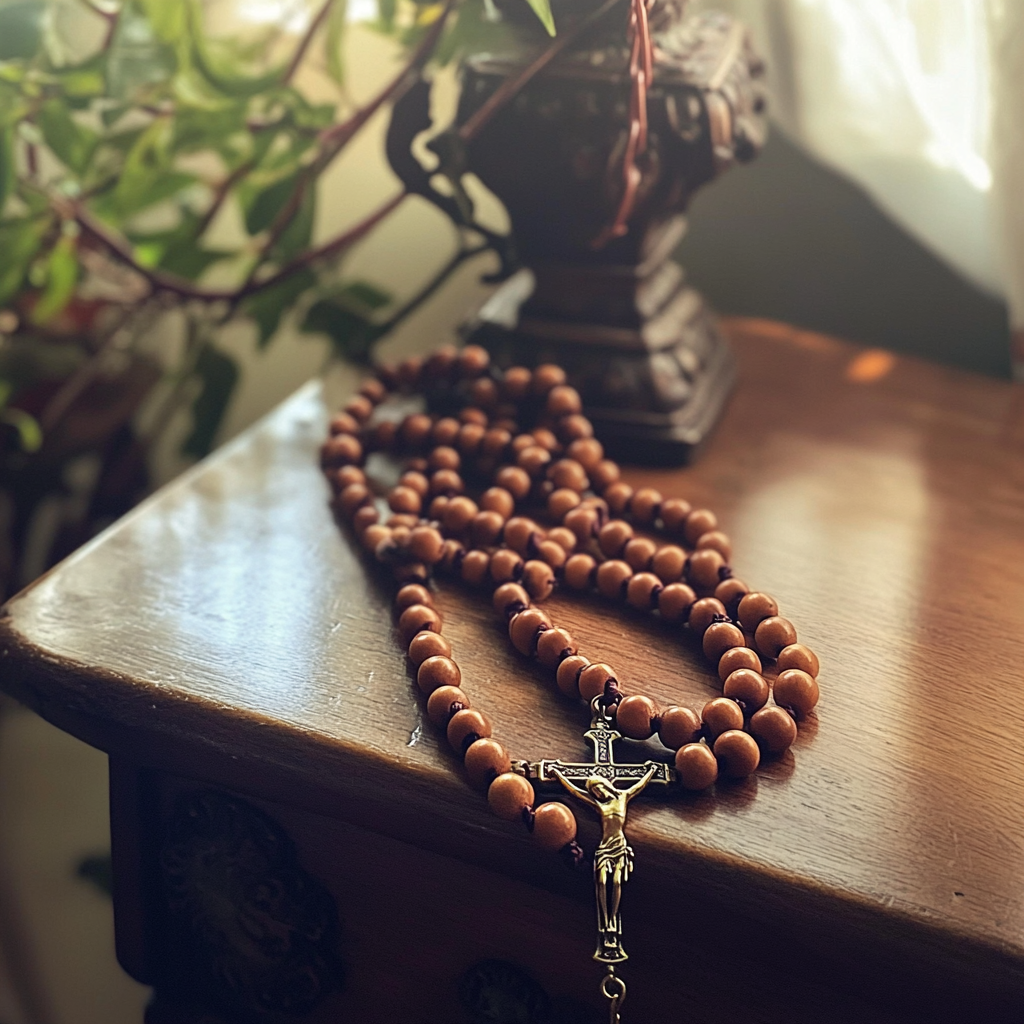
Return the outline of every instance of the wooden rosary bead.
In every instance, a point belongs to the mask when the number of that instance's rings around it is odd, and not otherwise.
[[[687,518],[692,510],[690,503],[681,498],[671,498],[662,502],[661,509],[661,518],[664,529],[671,534],[680,534],[684,531]]]
[[[489,378],[479,378],[471,385],[469,394],[473,405],[482,409],[491,409],[498,401],[500,396],[499,389],[496,382]]]
[[[429,719],[436,727],[445,728],[456,711],[471,707],[469,698],[461,688],[450,686],[442,686],[432,692],[429,696],[427,702],[427,714]]]
[[[564,568],[564,581],[572,590],[586,590],[592,585],[597,564],[593,557],[584,553],[579,553],[569,556]]]
[[[781,707],[773,705],[760,709],[752,716],[749,723],[750,731],[761,747],[767,753],[778,754],[789,748],[797,737],[797,725],[790,713]]]
[[[585,543],[597,534],[600,518],[598,513],[595,509],[582,505],[569,511],[564,518],[564,526],[572,531],[580,543]]]
[[[462,423],[456,443],[460,453],[466,456],[472,456],[476,454],[481,444],[485,430],[484,426],[475,422]]]
[[[399,618],[398,627],[404,645],[408,646],[413,637],[419,632],[427,630],[440,633],[442,622],[441,616],[432,608],[424,604],[414,604],[404,609]]]
[[[742,730],[744,719],[742,709],[734,700],[724,697],[716,697],[704,705],[701,716],[705,731],[712,741],[723,733],[730,730]]]
[[[701,722],[699,716],[690,708],[679,706],[672,706],[663,710],[659,717],[658,734],[661,741],[668,749],[677,750],[688,744],[697,742],[701,735]]]
[[[431,494],[450,497],[462,494],[465,489],[465,484],[459,473],[451,469],[440,469],[432,474],[429,481],[429,490]]]
[[[533,820],[533,836],[543,850],[557,852],[575,839],[577,831],[577,823],[572,811],[561,802],[550,801],[537,808]]]
[[[423,631],[416,634],[408,644],[408,658],[418,667],[431,657],[441,657],[450,658],[452,652],[449,642],[439,633],[431,631]]]
[[[387,390],[383,383],[378,379],[374,377],[370,377],[361,382],[358,392],[369,400],[375,405],[379,404],[387,395]]]
[[[482,586],[486,581],[490,572],[491,558],[486,552],[478,549],[467,550],[462,559],[460,567],[460,578],[470,586]]]
[[[502,518],[504,522],[513,514],[515,507],[515,500],[509,491],[501,487],[492,487],[484,491],[480,498],[479,507],[483,510],[497,512]]]
[[[511,761],[505,749],[497,741],[485,736],[473,742],[466,751],[464,762],[467,775],[472,785],[477,788],[486,789],[500,775],[509,771],[511,767]]]
[[[399,427],[399,437],[408,448],[414,451],[419,451],[425,448],[429,442],[433,426],[432,418],[425,414],[414,414],[407,417]]]
[[[657,545],[651,539],[634,537],[628,541],[622,552],[622,558],[637,572],[650,570],[654,556],[657,551]]]
[[[356,395],[344,407],[344,411],[360,423],[364,423],[369,419],[372,414],[374,407],[373,403],[367,398],[361,395]]]
[[[421,371],[422,379],[426,381],[446,380],[452,378],[452,372],[456,365],[458,350],[451,344],[445,345],[428,355],[425,359]]]
[[[778,605],[769,595],[758,592],[752,592],[740,599],[737,611],[739,621],[743,628],[752,634],[762,620],[778,614]]]
[[[750,591],[743,581],[733,577],[720,581],[716,587],[713,596],[722,602],[731,618],[736,619],[739,601]]]
[[[429,581],[430,575],[428,567],[423,563],[410,561],[396,564],[391,567],[394,580],[401,585],[413,582],[425,584]]]
[[[542,396],[546,395],[555,388],[565,384],[566,378],[565,371],[559,366],[555,364],[542,364],[533,371],[533,390],[535,394]]]
[[[405,528],[409,533],[413,527],[419,525],[419,517],[415,515],[399,513],[391,516],[387,521],[387,525],[394,530]]]
[[[367,487],[362,484],[355,483],[343,488],[337,500],[337,505],[343,516],[348,519],[362,506],[372,502],[373,496]]]
[[[461,681],[461,672],[457,664],[449,657],[438,655],[427,658],[420,664],[417,674],[417,684],[424,693],[428,695],[441,686],[449,686],[458,687]]]
[[[486,371],[490,364],[490,356],[486,349],[478,345],[466,345],[459,351],[456,361],[460,375],[468,379],[476,378]]]
[[[519,466],[503,466],[495,476],[495,484],[510,492],[516,501],[522,501],[529,495],[532,484],[529,474]]]
[[[567,445],[577,440],[593,437],[593,426],[587,418],[579,414],[563,417],[558,424],[558,434]],[[596,481],[600,465],[608,461],[603,459],[594,469],[591,479]]]
[[[508,430],[498,427],[491,427],[486,430],[481,442],[479,454],[484,457],[497,459],[501,457],[512,440],[512,435]]]
[[[437,563],[440,559],[443,551],[444,539],[439,531],[431,527],[421,526],[412,530],[409,541],[409,550],[413,557],[429,565]]]
[[[491,547],[499,543],[505,523],[503,519],[499,513],[492,511],[479,511],[471,522],[469,531],[474,547]]]
[[[399,477],[398,485],[410,488],[415,491],[419,495],[421,499],[426,497],[430,492],[430,484],[427,477],[422,473],[414,471],[407,471]]]
[[[459,541],[454,539],[446,539],[444,545],[441,559],[438,565],[441,570],[447,573],[455,573],[461,566],[461,561],[465,558],[466,552],[464,545]]]
[[[502,819],[512,821],[520,820],[524,811],[532,808],[534,800],[534,790],[529,781],[522,776],[511,772],[507,772],[498,776],[490,785],[487,792],[488,803],[494,813]]]
[[[610,510],[615,516],[621,516],[627,511],[635,489],[623,481],[618,481],[610,485],[602,494],[607,502]]]
[[[576,389],[566,385],[555,385],[548,393],[545,405],[546,411],[549,415],[556,418],[563,416],[581,413],[582,409],[582,402],[579,394]]]
[[[717,518],[714,513],[706,509],[698,509],[692,511],[687,517],[684,527],[684,537],[691,546],[695,546],[703,534],[715,530],[717,526]]]
[[[415,356],[411,356],[401,361],[398,366],[396,372],[399,385],[403,390],[411,390],[417,385],[422,369],[422,358]]]
[[[379,522],[379,511],[372,505],[364,505],[357,509],[352,518],[352,523],[353,529],[358,537],[368,527]]]
[[[359,467],[350,465],[337,468],[333,472],[329,474],[329,477],[338,490],[341,491],[351,484],[357,484],[366,485],[367,479],[364,471]]]
[[[560,523],[569,512],[580,504],[581,500],[580,495],[574,490],[564,487],[560,487],[552,492],[547,501],[547,510],[550,517],[556,522]]]
[[[463,495],[450,499],[443,512],[443,523],[445,528],[452,533],[461,534],[466,531],[479,511],[478,507],[473,500]]]
[[[651,570],[666,584],[673,583],[682,579],[683,571],[688,557],[681,547],[673,545],[666,545],[656,551],[651,563]]]
[[[399,589],[394,600],[394,607],[396,612],[400,613],[410,606],[418,604],[433,607],[434,602],[432,593],[425,587],[417,584],[410,584]]]
[[[547,477],[556,488],[566,488],[581,493],[589,487],[590,482],[584,469],[580,463],[573,459],[564,458],[553,462],[547,469]]]
[[[633,536],[633,528],[623,520],[612,520],[601,527],[598,533],[598,545],[606,558],[615,559],[619,558],[626,544]]]
[[[582,672],[590,663],[588,659],[577,654],[567,658],[559,664],[556,673],[556,683],[560,691],[566,696],[572,698],[579,698],[579,677]]]
[[[702,743],[689,743],[679,749],[675,757],[675,766],[680,784],[686,789],[697,791],[708,789],[718,778],[718,761],[709,747]]]
[[[515,516],[507,520],[504,526],[503,537],[504,542],[508,547],[523,557],[531,550],[531,541],[535,542],[540,539],[540,532],[536,523],[531,519],[521,516]]]
[[[590,472],[590,477],[593,488],[599,493],[603,493],[607,488],[618,480],[620,476],[620,468],[616,463],[607,459],[603,459]]]
[[[770,686],[761,674],[749,668],[738,668],[729,674],[723,685],[723,695],[737,702],[748,717],[762,708],[767,703],[770,693]]]
[[[573,552],[577,543],[577,539],[574,533],[564,526],[550,528],[547,532],[547,539],[558,544],[569,554]]]
[[[399,485],[392,490],[388,497],[388,503],[390,508],[397,513],[415,515],[420,514],[422,503],[420,495],[410,487]]]
[[[339,434],[328,439],[321,447],[321,463],[324,468],[335,468],[347,465],[358,465],[363,459],[363,447],[358,438],[350,434]]]
[[[760,752],[756,739],[739,729],[733,729],[725,732],[715,740],[713,750],[715,756],[719,764],[720,773],[726,777],[734,779],[745,778],[754,772],[760,763]]]
[[[799,669],[814,677],[818,677],[820,670],[819,660],[812,650],[802,644],[794,643],[784,648],[777,657],[777,668],[780,672],[789,669]]]
[[[365,550],[372,552],[376,550],[378,546],[384,543],[390,543],[392,532],[389,527],[379,524],[373,524],[364,530],[361,537],[361,541]]]
[[[726,612],[723,604],[715,598],[706,597],[695,601],[690,611],[688,623],[697,635],[703,637],[704,633],[712,623],[716,616],[725,616]]]
[[[685,572],[686,581],[699,590],[712,593],[720,581],[719,570],[726,564],[720,553],[712,549],[696,550],[688,560]]]
[[[333,437],[342,434],[354,435],[358,433],[360,428],[359,422],[352,416],[346,412],[338,412],[329,422],[328,430],[329,436]]]
[[[596,697],[604,694],[608,682],[618,682],[610,666],[601,663],[587,665],[580,673],[578,679],[579,696],[588,703]]]
[[[697,599],[697,595],[688,585],[680,583],[670,583],[664,587],[658,596],[658,610],[664,620],[672,623],[685,622],[691,613],[692,608]]]
[[[563,568],[568,558],[567,552],[561,545],[554,541],[546,538],[537,545],[537,553],[540,559],[549,565],[553,570],[558,570]]]
[[[456,443],[461,426],[458,420],[452,417],[444,417],[435,422],[432,429],[431,436],[433,443],[451,447]]]
[[[625,597],[627,585],[634,572],[626,562],[619,560],[610,560],[600,564],[597,569],[596,578],[597,591],[604,597],[610,599],[620,599]]]
[[[646,740],[654,734],[658,708],[653,700],[643,695],[631,695],[622,699],[616,707],[616,721],[618,730],[629,739]]]
[[[588,437],[572,441],[566,448],[566,455],[580,463],[585,472],[589,473],[604,459],[604,448],[596,438]]]
[[[764,656],[775,660],[785,647],[797,642],[797,634],[795,628],[789,620],[777,615],[763,619],[758,625],[754,633],[755,644],[759,652]]]
[[[645,487],[637,490],[633,495],[630,505],[630,512],[636,522],[642,525],[649,525],[653,523],[660,513],[660,507],[663,500],[662,494],[654,488]]]
[[[533,480],[544,474],[551,461],[551,454],[544,448],[535,444],[516,455],[516,464],[526,472]]]
[[[732,551],[731,542],[726,534],[718,530],[712,530],[701,535],[696,544],[696,550],[714,550],[721,554],[724,561],[728,562],[731,557]]]
[[[550,668],[556,668],[563,660],[576,654],[578,648],[571,635],[566,629],[556,627],[541,632],[537,641],[536,656],[541,664]]]
[[[744,646],[738,646],[725,651],[718,661],[718,671],[720,680],[724,683],[725,679],[733,672],[739,669],[748,669],[760,674],[762,670],[762,662],[754,650]]]
[[[539,639],[541,632],[553,628],[550,618],[540,609],[531,607],[517,614],[510,620],[508,630],[513,646],[522,654],[526,656],[533,656],[536,652]]]
[[[713,663],[717,665],[722,655],[728,650],[745,646],[745,640],[744,635],[740,629],[731,623],[727,622],[713,622],[703,634],[702,647],[705,656]]]
[[[627,603],[640,611],[651,611],[658,606],[658,599],[663,587],[658,577],[651,573],[641,572],[631,577],[627,583],[626,597]]]
[[[501,383],[501,390],[504,397],[514,402],[523,399],[530,393],[533,375],[529,369],[519,366],[509,368],[505,371]]]
[[[780,673],[774,682],[773,693],[775,703],[781,707],[795,711],[798,716],[805,716],[818,704],[820,693],[816,679],[808,673],[798,669],[787,669]]]
[[[444,445],[438,445],[432,449],[428,457],[428,468],[433,471],[444,470],[459,470],[462,462],[461,457],[454,447]]]
[[[547,599],[555,589],[555,576],[550,565],[544,561],[536,559],[530,559],[524,563],[522,578],[522,584],[535,601],[541,602]]]
[[[370,438],[372,450],[387,452],[394,450],[397,442],[398,424],[392,421],[381,421],[370,428]]]
[[[446,731],[448,741],[454,750],[461,755],[466,748],[466,741],[468,737],[473,736],[477,739],[491,737],[492,729],[489,719],[480,712],[471,708],[456,712],[449,721]]]
[[[436,495],[431,501],[427,513],[427,518],[432,521],[439,522],[443,522],[443,513],[450,499],[447,495]]]
[[[521,580],[524,562],[517,553],[508,549],[499,549],[490,558],[490,574],[493,581],[497,584]]]
[[[495,590],[492,600],[493,607],[498,614],[505,618],[524,610],[530,606],[530,599],[525,589],[517,583],[508,582],[501,585]]]

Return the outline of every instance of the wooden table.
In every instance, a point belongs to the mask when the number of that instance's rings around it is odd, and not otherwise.
[[[1,625],[2,686],[52,722],[110,753],[118,953],[128,972],[158,988],[151,1021],[496,1021],[469,1008],[516,986],[534,1021],[600,1021],[589,877],[534,849],[524,831],[494,818],[427,721],[392,628],[387,591],[332,521],[315,458],[326,416],[318,385],[308,386],[250,431],[158,494],[11,602]],[[1024,389],[769,324],[731,323],[742,379],[727,415],[698,465],[682,471],[630,471],[627,476],[715,508],[734,541],[736,573],[774,596],[822,660],[822,703],[789,755],[709,794],[637,801],[630,819],[638,867],[624,898],[629,1024],[675,1021],[912,1021],[1020,1019],[1024,987]],[[583,710],[560,699],[546,674],[514,655],[486,600],[448,586],[439,599],[467,685],[515,757],[582,754]],[[695,651],[657,623],[601,604],[554,597],[550,609],[593,658],[604,657],[659,699],[699,705],[719,691]],[[582,843],[592,850],[597,826],[583,822]]]

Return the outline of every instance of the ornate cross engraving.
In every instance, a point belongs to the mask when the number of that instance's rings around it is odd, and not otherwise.
[[[573,796],[595,809],[601,817],[602,839],[594,854],[594,874],[598,928],[597,948],[593,958],[607,964],[615,964],[628,959],[622,945],[620,911],[621,887],[628,879],[633,867],[633,852],[626,840],[624,829],[629,801],[652,782],[667,784],[675,781],[675,770],[664,762],[648,761],[641,764],[616,764],[612,745],[623,737],[614,727],[606,708],[596,699],[592,703],[592,727],[583,735],[594,747],[594,761],[587,763],[572,763],[559,760],[543,760],[519,765],[527,777],[540,783],[558,782]]]

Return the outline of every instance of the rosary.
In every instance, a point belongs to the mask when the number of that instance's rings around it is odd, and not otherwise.
[[[399,587],[394,604],[398,630],[426,702],[427,716],[464,760],[466,775],[500,818],[524,824],[541,847],[582,863],[575,817],[567,804],[552,800],[536,805],[536,788],[550,783],[599,814],[603,836],[592,858],[598,923],[595,959],[606,966],[600,989],[608,1003],[610,1024],[619,1024],[627,987],[614,968],[625,960],[620,910],[622,887],[633,871],[633,853],[624,832],[629,802],[652,783],[696,791],[755,772],[762,756],[780,755],[795,741],[798,721],[817,704],[819,662],[769,595],[750,590],[728,568],[731,546],[712,512],[622,481],[582,413],[580,397],[557,365],[493,369],[485,349],[468,345],[379,370],[331,421],[320,459],[334,495],[332,508],[374,558],[390,568]],[[592,761],[514,761],[493,737],[490,720],[471,705],[427,583],[435,570],[487,590],[516,650],[553,670],[559,691],[590,705]],[[723,695],[706,703],[699,714],[686,706],[659,708],[649,696],[623,693],[614,669],[581,655],[570,634],[538,607],[557,587],[598,594],[656,614],[673,628],[699,637],[705,657],[717,668]],[[436,417],[422,413],[370,423],[375,409],[393,390],[442,396],[458,415]],[[386,498],[392,514],[383,522],[362,466],[374,450],[406,457],[405,470]],[[616,764],[613,745],[624,737],[645,741],[656,734],[674,758],[637,764]],[[633,525],[671,538],[663,545],[635,533]],[[546,526],[516,511],[530,505],[552,525]],[[478,501],[466,495],[465,479],[480,483]],[[776,663],[774,683],[764,677],[762,659]]]

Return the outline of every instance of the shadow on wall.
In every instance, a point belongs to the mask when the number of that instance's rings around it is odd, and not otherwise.
[[[887,218],[857,186],[818,163],[776,130],[754,164],[734,169],[699,194],[691,209],[689,233],[677,253],[694,283],[721,313],[770,317],[863,343],[1007,378],[1010,372],[1009,339],[1005,305],[966,281]]]

